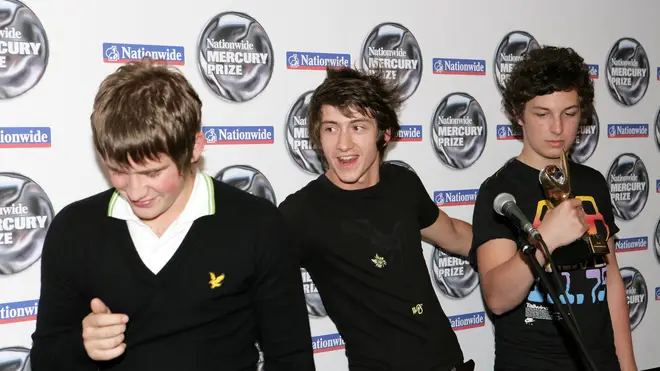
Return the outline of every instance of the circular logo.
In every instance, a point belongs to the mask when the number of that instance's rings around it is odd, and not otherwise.
[[[649,180],[647,171],[644,164],[640,158],[634,154],[630,153],[625,153],[620,155],[614,160],[609,169],[607,180],[612,201],[613,211],[615,217],[624,220],[630,220],[638,216],[644,208],[648,198],[648,192]]]
[[[436,285],[444,295],[453,298],[463,298],[469,295],[479,284],[478,275],[470,265],[468,261],[460,257],[452,255],[446,253],[436,246],[434,246],[431,265],[433,274],[433,278]]]
[[[599,119],[595,110],[596,109],[592,109],[592,117],[587,123],[579,126],[578,132],[569,155],[572,161],[578,163],[585,163],[595,151],[599,140]]]
[[[506,82],[516,63],[520,61],[531,51],[540,48],[540,46],[534,37],[529,33],[522,31],[512,31],[504,37],[497,48],[494,60],[494,67],[496,84],[500,92],[504,92]]]
[[[376,26],[367,37],[362,48],[362,68],[371,71],[382,71],[386,79],[393,81],[398,87],[403,99],[406,100],[414,94],[421,80],[423,67],[421,49],[416,39],[409,29],[399,24],[388,22]]]
[[[328,316],[324,306],[320,295],[310,275],[305,268],[301,268],[301,274],[307,309],[309,316],[314,317],[323,317]]]
[[[637,40],[630,38],[620,38],[613,46],[609,52],[606,63],[606,72],[608,89],[613,98],[619,103],[625,106],[632,106],[639,102],[644,96],[648,88],[650,68],[647,54],[642,46]]]
[[[20,272],[29,267],[41,257],[43,245],[48,228],[55,214],[51,202],[42,188],[32,180],[22,175],[14,173],[0,173],[0,275],[10,275]]]
[[[266,88],[270,81],[274,69],[273,50],[269,37],[263,27],[253,18],[243,13],[235,12],[224,12],[211,19],[204,28],[198,44],[198,64],[204,80],[214,93],[226,100],[232,102],[246,102],[256,97]]]
[[[458,92],[447,95],[435,109],[432,120],[432,143],[436,153],[444,164],[455,169],[467,168],[476,162],[483,152],[487,137],[487,125],[485,115],[479,103],[470,95]]]
[[[321,157],[312,147],[309,137],[307,116],[309,104],[314,92],[313,90],[304,93],[297,99],[287,114],[286,127],[287,148],[290,155],[301,169],[313,174],[324,174],[324,169]]]
[[[22,347],[8,347],[0,349],[0,371],[30,371],[31,369],[29,354],[30,356],[30,350],[26,348]]]
[[[49,58],[49,49],[48,40],[43,26],[32,10],[21,2],[16,0],[0,0],[0,99],[9,99],[22,95],[34,87],[41,79],[45,72]]]
[[[275,193],[268,179],[258,170],[248,165],[235,165],[224,168],[217,173],[214,178],[218,180],[254,195],[266,199],[275,205],[276,205],[276,200]]]
[[[397,160],[389,160],[387,161],[383,161],[384,165],[386,163],[395,165],[403,167],[413,172],[414,173],[416,173],[412,167],[408,164],[403,161]]]
[[[659,218],[655,231],[655,248],[656,256],[660,261],[660,220]]]
[[[660,109],[659,109],[656,115],[655,126],[655,135],[656,143],[660,149]]]
[[[622,267],[620,270],[624,285],[629,309],[630,325],[631,330],[634,330],[641,322],[646,312],[648,300],[648,292],[645,280],[641,273],[636,269],[632,267]]]

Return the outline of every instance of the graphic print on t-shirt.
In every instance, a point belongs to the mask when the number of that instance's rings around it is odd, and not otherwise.
[[[356,219],[352,220],[347,220],[342,222],[342,229],[348,235],[353,235],[369,244],[374,253],[371,257],[371,262],[377,268],[382,268],[395,261],[397,256],[402,249],[402,243],[398,236],[402,233],[404,228],[402,223],[397,222],[389,233],[383,231],[375,227],[369,220],[363,219]]]
[[[571,305],[594,305],[605,300],[607,266],[603,263],[587,268],[576,268],[559,272],[565,288],[564,296],[560,296],[561,303],[566,304],[566,298]],[[527,298],[525,312],[525,323],[532,326],[536,320],[545,320],[560,319],[561,316],[554,306],[554,301],[538,278]],[[607,241],[610,236],[610,230],[598,208],[594,198],[590,196],[576,196],[575,198],[582,200],[582,205],[586,216],[585,218],[590,227],[587,233],[604,236]],[[549,209],[550,202],[546,199],[538,201],[533,224],[534,228],[538,228],[546,213]]]

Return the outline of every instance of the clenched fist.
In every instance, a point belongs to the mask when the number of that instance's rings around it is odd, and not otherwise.
[[[582,201],[576,198],[565,200],[553,209],[548,211],[545,216],[538,229],[551,253],[557,248],[568,245],[582,237],[589,229],[589,225],[586,220],[585,213],[582,207]]]

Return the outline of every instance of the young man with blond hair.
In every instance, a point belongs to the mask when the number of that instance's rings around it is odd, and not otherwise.
[[[314,370],[310,332],[299,270],[288,249],[291,245],[286,224],[276,208],[267,201],[215,180],[200,171],[199,162],[204,144],[201,128],[201,100],[182,74],[166,66],[136,63],[123,66],[104,80],[95,99],[91,121],[94,144],[112,183],[112,188],[67,206],[56,215],[48,232],[43,248],[40,302],[31,360],[33,370],[210,370],[239,371],[256,370],[258,361],[257,342],[264,352],[265,364],[269,371]]]

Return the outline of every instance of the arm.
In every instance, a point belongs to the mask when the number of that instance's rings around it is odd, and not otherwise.
[[[467,257],[470,249],[472,238],[472,225],[459,219],[450,218],[444,211],[439,210],[438,216],[434,223],[427,227],[421,230],[421,234],[425,239],[430,240],[433,244],[456,254]]]
[[[614,333],[614,338],[617,356],[618,356],[622,371],[637,371],[632,341],[629,318],[629,310],[623,281],[619,269],[615,254],[614,242],[613,238],[609,238],[608,243],[610,254],[606,255],[606,262],[608,267],[606,284],[607,290],[607,298],[612,325]]]
[[[305,301],[299,265],[291,249],[291,233],[282,216],[277,210],[269,208],[265,210],[258,227],[259,237],[256,243],[256,275],[253,285],[253,300],[259,324],[259,342],[264,355],[265,367],[270,371],[286,371],[290,370],[311,371],[315,370],[309,321]]]
[[[41,286],[40,299],[36,323],[36,330],[32,336],[33,342],[30,358],[33,371],[50,371],[87,370],[94,371],[98,370],[98,365],[89,358],[83,345],[82,328],[82,321],[89,311],[88,303],[81,294],[76,285],[76,269],[80,266],[77,262],[76,255],[69,237],[78,238],[78,233],[68,233],[68,226],[74,224],[65,219],[68,213],[66,208],[53,218],[44,242],[41,263]]]

